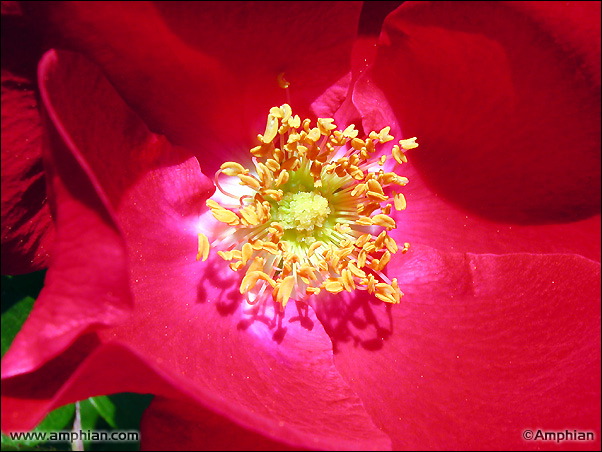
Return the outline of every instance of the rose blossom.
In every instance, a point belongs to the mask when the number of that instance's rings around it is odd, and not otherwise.
[[[539,447],[521,440],[521,430],[529,427],[594,429],[599,437],[599,320],[599,263],[573,254],[561,254],[570,250],[596,259],[591,240],[597,224],[591,220],[541,226],[505,225],[437,200],[419,172],[412,174],[407,212],[399,216],[399,238],[412,234],[411,252],[393,259],[386,271],[398,278],[405,295],[400,305],[388,307],[361,293],[321,298],[302,316],[290,305],[282,322],[286,334],[276,336],[268,323],[245,324],[237,276],[218,259],[196,262],[196,222],[213,187],[189,153],[150,131],[123,102],[93,65],[73,53],[48,53],[40,67],[43,100],[54,128],[48,165],[58,238],[46,288],[4,363],[3,420],[8,429],[32,425],[48,408],[92,395],[120,391],[150,392],[161,395],[147,412],[143,427],[143,446],[154,448],[175,441],[161,436],[173,421],[190,428],[179,447],[191,447],[208,434],[194,423],[214,419],[211,411],[253,432],[297,446],[316,448],[492,448],[500,444],[513,448]],[[380,122],[379,113],[398,127],[372,83],[374,78],[386,95],[394,97],[384,74],[360,78],[351,98],[366,127]],[[164,130],[173,142],[200,141],[184,126],[190,118]],[[483,162],[456,150],[468,175]],[[202,169],[214,167],[216,155],[196,152]],[[146,100],[121,88],[140,112]],[[235,144],[221,148],[220,161],[233,159]],[[143,114],[149,124],[163,115],[150,109]],[[404,12],[405,6],[389,19],[389,31]],[[233,127],[233,143],[248,129]],[[404,107],[393,100],[392,107],[402,119]],[[381,49],[399,45],[383,37]],[[342,109],[335,117],[351,120]],[[38,378],[52,383],[42,389]],[[476,208],[469,196],[465,208]],[[559,241],[569,233],[575,241]],[[316,97],[304,97],[307,105]]]

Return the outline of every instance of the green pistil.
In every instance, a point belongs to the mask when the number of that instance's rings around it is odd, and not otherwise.
[[[298,193],[287,193],[278,204],[277,209],[272,218],[283,226],[285,230],[295,230],[302,233],[310,233],[317,228],[321,228],[331,212],[329,205],[328,200],[319,194],[312,192],[300,192]]]

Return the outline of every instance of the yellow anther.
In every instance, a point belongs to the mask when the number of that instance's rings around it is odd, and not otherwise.
[[[269,112],[271,113],[269,114],[278,119],[282,119],[284,115],[284,113],[280,107],[272,107]]]
[[[276,286],[277,295],[276,301],[280,303],[284,307],[288,302],[290,298],[295,285],[295,277],[291,275],[284,278],[280,284]]]
[[[386,231],[382,231],[377,237],[375,241],[374,242],[375,246],[379,249],[382,249],[383,247],[384,242],[387,236],[387,232]]]
[[[245,293],[253,289],[256,284],[260,279],[265,281],[269,283],[273,288],[276,284],[275,281],[268,275],[264,272],[260,271],[253,271],[251,272],[247,272],[241,283],[240,288],[240,293]]]
[[[232,251],[218,251],[218,255],[223,259],[227,261],[231,261],[233,258],[233,256]]]
[[[284,229],[282,225],[281,224],[276,222],[272,222],[270,226],[269,231],[270,233],[279,234],[281,234],[280,235],[284,233]]]
[[[334,119],[332,118],[319,118],[317,121],[318,127],[322,135],[329,135],[332,130],[336,129],[336,125],[334,123],[333,125]]]
[[[300,268],[297,273],[300,277],[305,278],[307,279],[306,283],[308,284],[310,280],[316,280],[317,278],[315,274],[316,270],[312,267],[308,265],[305,265]]]
[[[252,256],[254,251],[252,246],[248,243],[245,243],[242,248],[242,257],[243,265],[246,265],[248,261]]]
[[[245,185],[250,187],[256,190],[258,190],[261,188],[261,184],[259,180],[258,180],[253,176],[246,175],[242,174],[239,174],[238,176],[241,182],[240,183],[241,185]]]
[[[381,300],[385,302],[395,304],[400,302],[401,293],[398,289],[389,284],[385,283],[377,283],[376,285],[375,296]],[[395,287],[398,281],[394,280]]]
[[[381,270],[389,263],[391,258],[391,254],[389,251],[385,251],[385,252],[381,258],[380,257],[379,265],[377,269],[378,270],[380,271]]]
[[[257,174],[261,183],[262,187],[270,187],[273,181],[273,175],[266,165],[260,162],[259,161],[256,165]]]
[[[365,278],[366,277],[366,273],[362,270],[357,267],[353,262],[349,262],[348,264],[348,268],[351,273],[357,277],[361,278]]]
[[[289,175],[288,171],[284,170],[282,170],[279,175],[274,186],[279,187],[287,183],[289,179]]]
[[[298,158],[296,157],[291,157],[281,163],[281,168],[288,171],[294,170],[298,168],[299,162]]]
[[[292,110],[289,104],[283,104],[280,108],[283,113],[282,122],[284,123],[288,123],[289,120],[292,116]]]
[[[389,216],[384,214],[378,214],[373,217],[372,218],[373,224],[384,227],[390,230],[395,228],[396,226],[395,220]]]
[[[382,155],[379,160],[379,165],[382,166],[384,165],[387,159],[387,155]]]
[[[371,202],[367,204],[358,204],[357,208],[357,212],[362,215],[365,216],[371,215],[374,211],[380,207],[380,204],[377,202]]]
[[[288,123],[291,128],[297,129],[300,127],[301,123],[300,117],[298,115],[294,115],[296,116],[289,118]]]
[[[242,166],[242,165],[236,162],[224,162],[220,168],[225,175],[230,176],[235,176],[239,174],[246,174],[250,171]]]
[[[196,258],[198,260],[206,261],[208,257],[210,249],[210,245],[207,236],[201,233],[198,233],[198,250]]]
[[[401,251],[404,254],[408,252],[406,251],[408,251],[410,247],[410,243],[406,242],[405,242]]]
[[[233,212],[226,209],[223,208],[219,209],[212,209],[212,213],[215,218],[219,221],[227,224],[233,226],[240,224],[240,220],[238,216]]]
[[[394,195],[394,203],[395,209],[399,211],[404,210],[406,209],[407,205],[406,200],[404,195],[400,193],[398,193]]]
[[[417,137],[407,139],[403,139],[399,141],[400,146],[404,149],[407,150],[413,149],[419,146],[417,142],[416,144]]]
[[[278,118],[271,114],[267,118],[266,128],[261,140],[264,143],[270,143],[276,136],[278,132]]]
[[[321,135],[320,129],[316,127],[310,130],[307,136],[308,140],[309,140],[314,143],[318,141]]]
[[[276,160],[272,159],[267,159],[265,164],[272,172],[276,172],[280,169],[280,165]]]
[[[368,186],[365,184],[357,184],[351,191],[351,196],[355,197],[359,195],[361,196],[362,195],[368,191]]]
[[[366,194],[367,197],[375,201],[385,201],[389,199],[386,195],[372,191],[368,191]]]
[[[334,293],[338,293],[344,290],[344,287],[342,283],[337,279],[329,278],[328,280],[323,283],[322,287],[329,292]]]
[[[375,297],[384,302],[393,304],[397,303],[395,298],[392,294],[383,292],[378,290],[374,293]]]
[[[260,271],[264,268],[265,259],[259,256],[256,256],[251,263],[247,271],[247,273],[256,271]]]
[[[356,240],[355,245],[356,246],[360,248],[364,248],[363,247],[371,238],[372,237],[371,234],[366,233],[364,234],[363,234]]]
[[[371,218],[366,216],[361,216],[360,218],[356,220],[356,224],[361,225],[365,225],[367,226],[375,224]]]
[[[353,138],[351,141],[351,146],[357,151],[364,149],[366,145],[365,141],[361,139],[357,138]]]
[[[359,133],[359,131],[355,129],[355,125],[351,123],[342,133],[345,138],[349,138],[353,139],[357,137]]]
[[[269,148],[264,144],[265,145],[260,145],[256,146],[250,150],[250,153],[254,156],[259,158],[264,157],[269,153]],[[263,136],[259,135],[258,134],[258,139],[261,141],[263,138]]]
[[[353,278],[353,275],[349,269],[345,269],[341,272],[342,278],[341,276],[341,281],[345,290],[349,291],[347,292],[352,292],[356,287],[355,282]]]
[[[371,179],[367,181],[368,190],[374,192],[378,193],[382,195],[384,193],[382,188],[378,181],[373,179]]]
[[[263,194],[270,197],[275,201],[277,202],[282,200],[283,194],[283,190],[266,189],[262,191]]]
[[[334,227],[335,231],[344,234],[350,233],[352,231],[351,227],[347,224],[336,223]]]
[[[234,271],[237,271],[244,267],[242,261],[239,261],[235,262],[231,262],[229,265],[230,269]]]
[[[247,223],[247,225],[255,226],[259,224],[260,223],[259,218],[256,211],[253,206],[248,206],[239,210],[243,220]]]
[[[309,295],[316,295],[320,293],[321,289],[318,287],[307,287],[306,290],[306,294]]]
[[[394,138],[393,136],[389,134],[390,130],[391,130],[390,126],[386,126],[379,132],[378,137],[378,138],[381,143],[385,143],[393,140]]]
[[[254,250],[258,251],[263,249],[264,243],[264,241],[260,239],[257,239],[257,240],[250,242],[249,242],[252,246]]]
[[[358,254],[357,263],[357,267],[361,269],[361,268],[365,267],[367,258],[367,253],[363,248]]]
[[[318,248],[319,248],[325,245],[324,244],[322,241],[317,241],[313,243],[312,243],[307,252],[308,257],[312,257]]]
[[[286,73],[282,72],[278,74],[277,78],[277,82],[280,88],[286,89],[289,88],[290,84],[285,78],[285,74]]]
[[[263,245],[262,249],[269,252],[270,253],[275,255],[279,254],[279,249],[277,244],[272,242],[264,242]]]
[[[392,155],[395,160],[400,164],[407,163],[407,159],[404,153],[401,151],[400,146],[396,145],[394,145],[392,149]]]
[[[211,209],[222,209],[223,207],[213,199],[208,199],[206,202],[206,206],[210,208]]]

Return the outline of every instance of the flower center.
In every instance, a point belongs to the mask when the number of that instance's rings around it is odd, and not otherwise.
[[[395,278],[390,280],[382,271],[399,247],[388,232],[396,227],[396,222],[390,214],[393,208],[399,211],[406,209],[405,197],[396,189],[407,184],[408,179],[383,169],[388,156],[379,151],[383,144],[393,140],[389,126],[360,140],[354,125],[339,131],[332,118],[319,118],[314,128],[309,120],[293,116],[289,104],[270,109],[264,135],[258,135],[258,145],[250,150],[254,167],[248,168],[236,162],[225,162],[215,176],[216,187],[224,194],[236,200],[236,204],[229,205],[210,199],[206,202],[213,215],[224,227],[210,246],[208,237],[200,233],[197,259],[207,260],[211,246],[217,248],[220,255],[234,271],[245,270],[239,289],[251,304],[249,293],[254,293],[253,302],[263,299],[263,294],[270,289],[274,300],[284,307],[290,299],[300,300],[325,290],[334,294],[343,291],[366,290],[380,300],[398,304],[402,295]],[[407,161],[402,149],[410,149],[418,146],[414,138],[401,141],[390,149],[390,154],[399,165]],[[236,178],[246,191],[242,196],[229,193],[219,184],[222,176]],[[407,252],[409,244],[404,242],[401,252]]]
[[[301,192],[297,193],[286,193],[278,204],[272,217],[275,221],[280,223],[285,230],[296,229],[298,233],[311,232],[316,228],[321,228],[331,212],[329,205],[328,200],[318,193],[308,192]]]

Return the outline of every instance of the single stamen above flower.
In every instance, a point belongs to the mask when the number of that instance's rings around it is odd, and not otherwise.
[[[212,245],[234,271],[245,270],[239,289],[244,294],[255,293],[254,303],[269,289],[273,298],[284,307],[290,299],[301,299],[318,294],[322,289],[335,294],[342,291],[366,290],[382,301],[398,304],[403,295],[395,279],[391,280],[382,272],[399,247],[388,232],[398,226],[390,214],[393,208],[398,211],[406,209],[406,198],[397,190],[407,184],[408,179],[383,169],[388,156],[379,151],[383,144],[392,140],[389,126],[378,132],[370,132],[365,139],[358,138],[359,133],[353,125],[339,131],[332,118],[319,118],[313,128],[310,119],[301,120],[287,104],[270,109],[264,134],[258,135],[258,145],[250,150],[254,166],[248,168],[237,162],[225,162],[216,174],[216,185],[222,193],[238,200],[238,205],[223,205],[212,199],[206,202],[215,218],[228,227]],[[402,150],[417,147],[416,138],[399,141],[391,150],[391,156],[399,165],[406,161]],[[223,189],[219,179],[224,176],[235,178],[247,193],[241,196],[229,193]],[[210,248],[208,238],[200,233],[197,259],[206,259]],[[403,243],[402,254],[409,250],[409,243]]]

